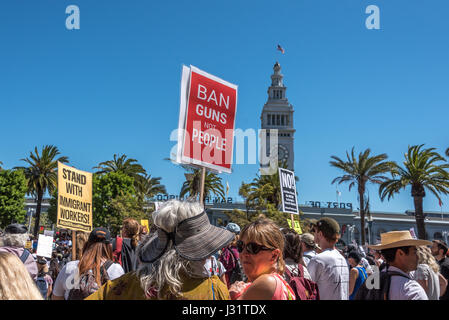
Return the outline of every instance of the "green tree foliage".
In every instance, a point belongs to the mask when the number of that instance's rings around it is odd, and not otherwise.
[[[437,152],[433,150],[436,148],[421,149],[424,145],[414,145],[408,148],[408,152],[404,155],[405,159],[403,163],[404,167],[395,164],[391,171],[392,177],[380,185],[379,190],[379,194],[382,202],[387,196],[388,200],[401,190],[410,185],[411,187],[411,195],[414,200],[415,216],[418,232],[419,239],[426,239],[423,208],[423,199],[426,195],[426,189],[433,193],[441,202],[440,194],[448,195],[449,191],[449,163],[440,164],[447,161]]]
[[[3,161],[2,163],[0,160],[0,170],[2,170]]]
[[[110,200],[108,206],[109,210],[109,214],[106,220],[108,226],[110,230],[113,235],[117,235],[121,228],[122,223],[125,218],[132,218],[136,219],[140,223],[140,219],[149,219],[148,215],[144,211],[142,206],[138,198],[130,194],[121,194],[116,197]]]
[[[0,226],[4,227],[13,222],[24,223],[26,215],[25,204],[25,195],[27,191],[27,182],[24,174],[22,171],[14,170],[0,170]]]
[[[20,159],[30,165],[27,167],[18,167],[14,169],[23,170],[28,183],[28,189],[27,193],[35,197],[37,201],[34,230],[33,234],[36,238],[38,233],[40,224],[40,218],[42,202],[44,194],[47,192],[51,194],[57,186],[57,162],[67,163],[69,158],[64,156],[56,158],[60,153],[57,146],[47,145],[44,146],[40,155],[36,146],[33,154],[31,151],[29,158]]]
[[[346,173],[345,175],[335,178],[332,182],[332,184],[336,183],[339,184],[347,182],[349,183],[349,191],[351,191],[352,187],[357,186],[359,201],[359,205],[361,225],[361,230],[362,244],[366,243],[365,225],[365,209],[367,205],[367,200],[365,196],[366,187],[367,183],[380,184],[388,179],[384,174],[390,171],[394,163],[385,160],[389,157],[385,154],[370,156],[371,150],[367,149],[356,157],[354,151],[354,147],[353,147],[350,154],[346,151],[347,160],[345,161],[335,156],[330,157],[335,161],[330,161],[330,165],[339,169]]]
[[[445,151],[445,154],[448,158],[449,156],[449,148]]]
[[[92,198],[93,202],[93,221],[96,226],[104,226],[108,225],[108,218],[110,218],[110,205],[111,201],[121,195],[134,195],[135,191],[133,187],[134,179],[123,173],[119,172],[112,172],[102,175],[93,174],[93,194]]]
[[[135,187],[136,194],[140,202],[143,203],[148,199],[152,198],[158,194],[167,194],[165,186],[160,183],[161,177],[152,177],[146,174],[144,176],[140,175],[136,176],[134,185]]]
[[[49,200],[49,207],[47,211],[47,218],[51,223],[56,225],[57,221],[57,203],[58,189],[56,188],[51,195],[50,199]]]

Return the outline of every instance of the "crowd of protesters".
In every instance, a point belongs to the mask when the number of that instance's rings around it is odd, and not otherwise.
[[[25,248],[29,239],[27,228],[19,224],[12,224],[5,228],[0,238],[0,300],[137,300],[152,299],[235,300],[448,300],[449,257],[447,244],[440,240],[429,241],[416,239],[407,231],[394,231],[381,234],[380,243],[363,247],[353,244],[342,247],[338,246],[340,238],[340,226],[334,219],[326,217],[311,222],[307,233],[299,234],[293,229],[280,228],[273,220],[261,217],[243,227],[231,222],[225,227],[212,226],[202,205],[196,202],[172,200],[167,202],[152,214],[153,227],[150,233],[134,219],[128,218],[123,221],[119,236],[112,237],[109,230],[104,227],[95,228],[89,233],[78,232],[75,239],[64,233],[55,233],[52,258],[37,257],[34,246],[29,250]],[[76,249],[72,258],[72,244]]]

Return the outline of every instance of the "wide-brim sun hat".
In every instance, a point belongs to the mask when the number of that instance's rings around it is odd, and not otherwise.
[[[369,248],[376,250],[381,250],[409,246],[420,246],[424,245],[427,246],[432,244],[432,242],[426,240],[414,239],[411,235],[410,231],[406,230],[404,231],[393,231],[381,234],[381,243],[376,245],[368,245],[368,249]]]
[[[192,261],[199,261],[207,258],[219,250],[227,246],[234,238],[234,233],[222,228],[211,225],[208,217],[205,211],[193,217],[188,218],[178,223],[174,231],[169,233],[160,228],[145,242],[139,250],[139,259],[145,263],[152,263],[162,257],[169,248],[171,242],[178,255],[185,259]]]

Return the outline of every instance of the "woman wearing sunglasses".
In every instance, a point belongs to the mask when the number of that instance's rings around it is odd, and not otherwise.
[[[241,262],[245,273],[248,279],[247,283],[239,281],[233,284],[229,290],[232,299],[245,300],[294,300],[295,296],[292,289],[283,278],[285,263],[283,259],[284,241],[284,237],[278,226],[271,220],[263,218],[256,221],[246,226],[241,232],[240,239],[237,243],[237,248],[239,252]]]

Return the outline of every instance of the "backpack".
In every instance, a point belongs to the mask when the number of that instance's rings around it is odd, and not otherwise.
[[[48,287],[47,281],[45,280],[44,275],[38,275],[38,277],[36,279],[36,285],[42,295],[45,300],[47,299]]]
[[[113,241],[113,249],[112,247],[113,253],[113,258],[115,263],[120,263],[118,264],[122,265],[121,259],[122,247],[122,243],[123,239],[122,238],[117,236],[115,240],[114,238],[115,241]]]
[[[79,287],[71,289],[69,292],[68,300],[82,300],[97,291],[101,287],[97,284],[94,273],[90,270],[84,274],[79,277]],[[110,280],[107,272],[108,268],[114,263],[109,260],[103,264],[100,268],[101,275],[100,280],[102,285]]]
[[[379,283],[379,288],[375,288],[369,289],[367,286],[367,280],[362,284],[355,295],[354,300],[389,300],[389,293],[391,281],[391,276],[400,276],[408,278],[407,276],[398,272],[392,271],[388,271],[388,265],[386,268],[386,272],[379,272],[380,276]]]
[[[304,278],[304,267],[300,264],[298,264],[298,270],[299,276],[293,276],[291,272],[286,267],[285,271],[290,280],[288,283],[293,290],[295,294],[297,300],[320,300],[319,296],[318,285],[314,282],[308,279]]]
[[[235,265],[231,272],[229,279],[229,283],[230,285],[237,281],[243,281],[244,279],[244,273],[239,259],[236,258],[231,248],[229,250],[233,259],[235,263]]]

